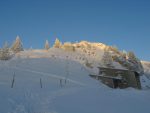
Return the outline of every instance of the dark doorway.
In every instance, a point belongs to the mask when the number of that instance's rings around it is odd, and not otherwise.
[[[118,80],[117,79],[113,79],[114,87],[114,88],[118,88],[119,87]]]

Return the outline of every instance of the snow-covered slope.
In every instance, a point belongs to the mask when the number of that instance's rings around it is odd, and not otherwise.
[[[20,39],[16,46],[17,47],[14,51],[14,49],[9,49],[8,47],[2,48],[2,52],[0,54],[0,59],[3,60],[9,59],[13,57],[15,54],[15,56],[25,58],[46,58],[53,57],[57,58],[68,59],[73,61],[77,61],[82,64],[91,69],[95,74],[95,68],[100,67],[107,67],[123,69],[127,69],[135,71],[140,73],[141,75],[143,72],[143,68],[140,61],[134,54],[133,52],[127,52],[118,50],[116,47],[107,45],[102,43],[82,41],[78,43],[74,43],[66,42],[63,44],[57,39],[52,48],[48,49],[35,50],[31,49],[27,50],[23,49],[20,41]],[[13,52],[14,54],[13,56],[12,54]]]
[[[107,66],[108,64],[114,68],[129,69],[134,69],[140,72],[144,71],[139,62],[126,56],[121,52],[114,48],[101,43],[93,43],[82,41],[83,42],[71,44],[67,42],[59,48],[51,48],[48,50],[25,50],[16,54],[12,59],[5,61],[0,61],[0,113],[149,113],[150,96],[150,81],[147,77],[148,73],[141,77],[141,79],[143,90],[137,90],[132,88],[124,89],[112,89],[106,86],[99,81],[90,78],[89,74],[94,73],[98,73],[97,66]],[[145,72],[149,72],[149,65],[142,62]],[[110,61],[104,63],[104,59]],[[105,59],[106,55],[109,57]]]
[[[8,61],[0,61],[0,113],[149,113],[150,95],[150,90],[136,90],[131,88],[123,90],[119,89],[114,90],[108,87],[93,79],[88,76],[90,72],[82,65],[78,62],[66,59],[59,58],[54,56],[47,58],[35,58],[23,57],[19,56],[21,57],[16,57]],[[11,88],[14,72],[15,74],[15,79],[13,88]],[[40,79],[42,83],[42,89],[40,83]],[[41,55],[41,51],[37,53]],[[24,56],[24,53],[20,53]]]

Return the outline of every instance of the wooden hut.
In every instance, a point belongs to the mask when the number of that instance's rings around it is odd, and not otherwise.
[[[112,88],[123,88],[132,87],[137,89],[141,89],[140,76],[140,74],[134,71],[119,69],[110,68],[98,67],[99,71],[99,74],[97,75],[89,75],[92,77],[102,81],[105,84]]]

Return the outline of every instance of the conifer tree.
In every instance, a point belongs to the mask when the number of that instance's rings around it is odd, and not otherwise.
[[[0,51],[0,60],[7,60],[11,58],[10,50],[7,42],[6,41],[3,47]]]
[[[22,43],[19,36],[17,36],[15,41],[12,46],[12,48],[11,48],[13,52],[17,53],[18,52],[23,51],[23,48]]]
[[[134,52],[130,51],[129,50],[128,55],[129,59],[136,60],[137,60],[136,56],[135,56]]]
[[[46,40],[45,45],[44,49],[45,47],[45,50],[48,50],[50,48],[48,40]]]
[[[56,37],[56,39],[54,45],[55,48],[60,48],[62,44],[61,43]]]

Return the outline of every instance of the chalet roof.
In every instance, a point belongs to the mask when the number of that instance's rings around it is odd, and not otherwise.
[[[102,67],[96,67],[98,68],[102,70],[102,69],[107,70],[107,69],[110,70],[123,71],[128,71],[135,72],[137,71],[126,69],[118,69],[114,68]]]
[[[125,71],[129,71],[131,70],[125,69],[118,69],[114,68],[102,67],[98,67],[96,68],[103,69],[108,69],[112,70]]]
[[[116,77],[103,75],[96,75],[93,74],[89,76],[94,76],[106,78],[113,79],[122,80],[122,77],[118,76]]]
[[[126,71],[130,72],[128,71],[133,72],[139,75],[140,77],[140,75],[137,71],[125,69],[118,69],[114,68],[102,67],[96,67],[100,70],[112,70],[117,72],[121,71],[119,72],[128,72]]]

